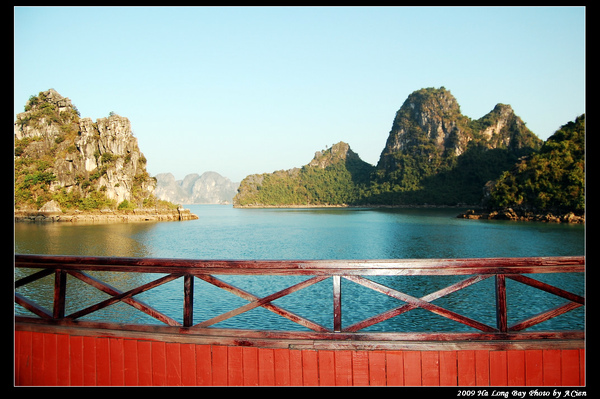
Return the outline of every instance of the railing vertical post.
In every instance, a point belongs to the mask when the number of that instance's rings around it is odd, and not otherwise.
[[[333,276],[333,310],[334,332],[341,332],[341,326],[342,322],[341,321],[342,317],[341,300],[341,276]]]
[[[187,274],[184,277],[184,303],[183,326],[186,327],[191,327],[193,324],[193,300],[194,288],[193,275]]]
[[[497,328],[502,332],[507,332],[508,329],[507,324],[507,312],[506,289],[506,283],[504,274],[499,274],[495,276],[496,296],[496,310]]]
[[[64,317],[65,310],[66,290],[66,272],[60,269],[56,269],[55,272],[54,297],[53,308],[53,319],[60,319]]]

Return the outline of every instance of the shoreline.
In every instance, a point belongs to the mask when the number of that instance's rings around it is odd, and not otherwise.
[[[457,218],[472,219],[479,220],[477,219],[498,220],[521,221],[560,223],[585,224],[585,215],[576,215],[572,212],[560,215],[555,215],[551,212],[543,213],[516,211],[511,208],[505,208],[507,209],[488,211],[477,211],[473,209],[470,209],[463,213],[457,215]]]
[[[19,223],[125,223],[167,221],[178,221],[195,220],[199,218],[188,209],[179,208],[177,209],[145,209],[123,210],[105,210],[83,211],[77,210],[64,212],[60,211],[32,211],[14,210],[14,222]]]
[[[308,204],[302,205],[242,205],[244,206],[237,205],[233,205],[233,208],[240,209],[280,209],[325,208],[370,208],[374,209],[383,208],[440,208],[440,209],[447,208],[465,209],[472,208],[473,205],[464,204],[458,205],[427,205],[429,204],[421,205],[374,205],[370,204],[362,205],[356,205],[340,204],[336,205],[322,204],[318,205]]]

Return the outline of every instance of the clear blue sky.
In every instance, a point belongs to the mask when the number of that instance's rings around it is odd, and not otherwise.
[[[509,104],[539,138],[547,139],[557,128],[585,112],[585,7],[223,7],[15,7],[14,12],[14,113],[22,112],[28,98],[50,88],[71,99],[83,117],[100,118],[114,112],[129,118],[151,175],[171,171],[180,180],[187,174],[213,170],[238,182],[249,174],[302,166],[311,160],[314,152],[344,140],[366,161],[375,165],[384,146],[395,114],[409,94],[421,88],[445,86],[457,99],[464,114],[477,120],[499,103]]]

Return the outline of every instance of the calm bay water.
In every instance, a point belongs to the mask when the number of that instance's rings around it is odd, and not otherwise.
[[[208,205],[187,206],[199,216],[198,220],[182,222],[74,225],[65,223],[43,224],[15,224],[15,253],[210,259],[376,259],[506,257],[584,255],[585,230],[583,225],[457,219],[458,209],[235,209],[230,206]],[[439,305],[493,325],[495,301],[492,278],[435,301]],[[331,280],[327,280],[273,302],[329,328],[331,324]],[[403,304],[398,301],[343,280],[343,326]],[[562,303],[562,299],[509,280],[509,324]],[[450,331],[470,331],[465,327],[419,308],[372,327],[371,330]],[[195,323],[248,303],[242,299],[195,279]],[[466,278],[462,276],[414,277],[376,277],[372,279],[414,296],[419,297]],[[136,296],[181,322],[182,284],[180,279]],[[261,307],[214,325],[218,327],[242,328],[303,329]],[[225,280],[258,296],[267,295],[306,278],[268,276],[254,277],[220,276]],[[69,276],[68,293],[79,301],[68,301],[67,314],[94,303],[104,295]],[[127,305],[120,303],[111,306],[93,318],[115,318],[124,322],[156,322]],[[580,308],[531,329],[583,329],[584,310]],[[584,277],[580,274],[538,275],[534,277],[582,295],[584,291]],[[124,277],[106,273],[96,273],[103,280],[120,289],[126,289],[157,277],[133,273]],[[37,284],[22,288],[23,292],[50,307],[52,280],[47,276]],[[20,314],[26,311],[17,306],[15,311]]]

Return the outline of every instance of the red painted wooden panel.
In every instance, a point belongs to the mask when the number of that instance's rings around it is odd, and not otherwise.
[[[343,350],[345,351],[334,351],[335,363],[335,386],[352,386],[352,352]]]
[[[69,342],[70,348],[70,384],[73,386],[84,386],[84,377],[83,354],[83,337],[79,336],[70,336]]]
[[[507,353],[504,351],[491,351],[489,355],[490,373],[490,385],[497,386],[506,386],[508,381],[507,376]]]
[[[476,373],[475,378],[475,386],[486,386],[490,385],[490,351],[484,350],[476,350],[475,353],[475,369]]]
[[[457,386],[458,382],[457,365],[457,351],[439,351],[440,361],[440,386]]]
[[[510,350],[506,352],[507,354],[507,386],[525,386],[525,355],[524,351],[520,350]]]
[[[166,385],[171,386],[182,386],[181,373],[181,362],[180,343],[166,343],[165,348],[166,377]]]
[[[403,362],[404,364],[403,356],[402,352],[398,351],[386,351],[387,385],[390,386],[404,386],[404,372],[403,374],[404,367]]]
[[[212,379],[212,346],[208,345],[196,345],[196,373],[197,371],[196,379],[198,386],[209,386],[213,384]]]
[[[334,351],[325,351],[322,350],[318,351],[319,383],[320,386],[335,386],[335,376],[334,355]]]
[[[196,386],[196,358],[195,345],[191,344],[180,344],[181,368],[181,382],[183,386]]]
[[[544,386],[555,385],[572,386],[585,384],[585,353],[584,349],[552,350],[401,351],[313,350],[297,350],[171,343],[113,337],[84,337],[21,331],[15,331],[15,385],[124,385],[128,386],[143,385],[235,385],[299,386],[304,385],[397,385],[443,385]]]
[[[245,347],[242,349],[243,375],[243,382],[245,386],[258,386],[259,382],[258,375],[258,349],[253,347]]]
[[[153,385],[152,374],[152,343],[149,341],[138,341],[137,349],[138,355],[138,361],[137,365],[138,369],[138,380],[140,386],[149,386]]]
[[[227,370],[227,346],[215,345],[212,348],[212,385],[219,386],[227,386],[227,379],[228,375]]]
[[[303,384],[306,386],[319,386],[318,363],[318,352],[314,350],[302,350],[302,358]]]
[[[109,345],[109,338],[96,338],[96,384],[99,386],[110,386],[110,368]]]
[[[457,360],[458,386],[475,386],[476,384],[475,354],[475,351],[466,350],[457,352]]]
[[[386,386],[386,363],[385,352],[381,351],[372,351],[368,352],[369,358],[369,382],[371,386]]]
[[[157,386],[164,386],[167,384],[166,373],[166,343],[164,342],[153,341],[151,344],[152,356],[152,385]]]
[[[265,348],[260,348],[258,349],[259,383],[260,386],[274,386],[275,382],[274,375],[274,358],[273,349]]]
[[[352,358],[353,380],[353,386],[369,386],[369,375],[368,352],[364,351],[352,351]]]
[[[124,386],[137,386],[139,382],[138,381],[138,353],[137,349],[138,343],[136,340],[125,339],[123,342],[124,371]]]
[[[290,350],[290,382],[292,386],[303,386],[303,379],[302,368],[303,370],[302,361],[302,352],[298,350]]]
[[[94,386],[97,384],[96,379],[96,338],[87,336],[83,338],[83,386]]]
[[[579,384],[580,377],[579,374],[579,350],[561,350],[561,385],[567,385],[574,386]]]
[[[439,357],[439,352],[435,351],[425,351],[421,353],[422,369],[422,385],[427,386],[439,386],[440,382]]]
[[[525,350],[525,377],[527,386],[543,386],[543,359],[542,350]]]
[[[584,348],[579,350],[580,355],[579,359],[580,363],[580,380],[579,385],[584,386],[585,386],[585,352]]]
[[[417,351],[403,351],[404,363],[404,382],[405,386],[421,386],[421,352]]]
[[[275,383],[276,386],[289,386],[291,378],[290,377],[290,351],[287,349],[274,349],[274,361]]]
[[[561,383],[561,360],[560,358],[561,354],[561,350],[543,350],[543,385],[548,386],[559,386]]]
[[[232,386],[243,386],[243,366],[242,351],[242,347],[227,347],[227,362],[228,380],[227,385]]]
[[[70,340],[68,335],[63,334],[59,334],[57,337],[57,368],[58,373],[57,378],[57,386],[70,386]]]

